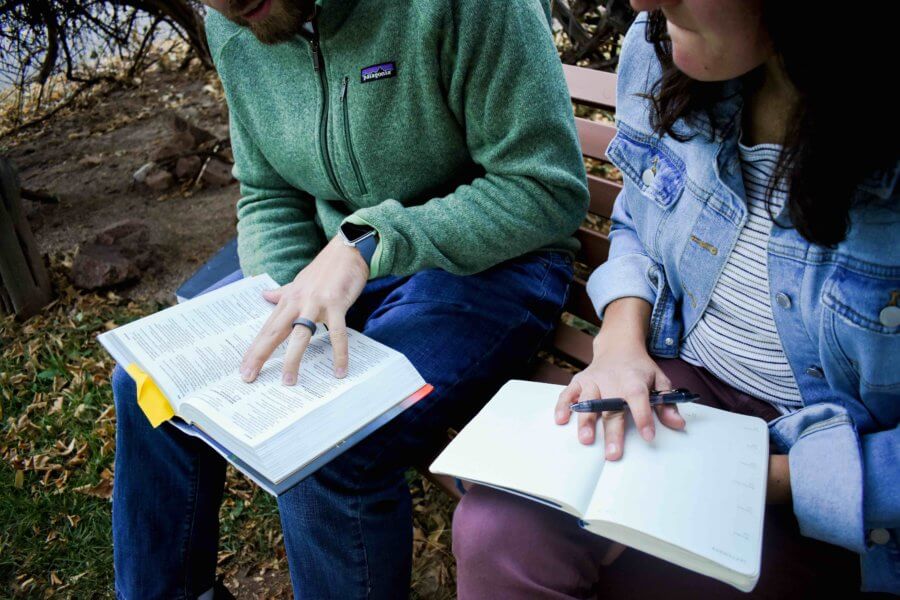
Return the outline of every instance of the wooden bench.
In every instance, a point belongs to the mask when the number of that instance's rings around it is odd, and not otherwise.
[[[608,223],[614,202],[622,187],[620,183],[589,172],[588,181],[590,195],[589,218],[579,229],[576,235],[582,245],[577,259],[580,267],[571,287],[569,300],[565,312],[595,326],[601,324],[586,291],[586,276],[607,259],[609,248],[609,240],[607,235],[588,223]],[[573,102],[583,107],[603,109],[612,113],[615,107],[616,75],[573,66],[563,66]],[[557,327],[549,353],[580,370],[590,362],[592,357],[592,335],[572,325],[565,314]],[[576,117],[576,124],[583,154],[586,158],[602,162],[606,162],[606,150],[615,134],[614,124]],[[563,384],[570,382],[572,373],[543,359],[537,366],[531,377],[535,381]]]
[[[622,187],[620,183],[594,173],[589,168],[588,181],[590,196],[589,216],[576,233],[582,247],[576,260],[576,276],[570,289],[569,299],[560,322],[557,326],[552,341],[530,375],[530,380],[567,385],[574,373],[560,364],[568,365],[580,371],[591,361],[593,335],[572,321],[573,316],[584,323],[598,327],[600,323],[586,290],[586,277],[595,268],[606,260],[609,248],[609,238],[594,223],[608,223],[615,199]],[[576,105],[589,109],[600,109],[612,113],[615,107],[616,91],[616,75],[579,67],[564,65],[564,71],[572,100]],[[588,159],[588,163],[606,163],[606,150],[615,133],[614,124],[576,116],[576,125],[583,155]],[[431,474],[424,466],[419,471],[453,497],[460,498],[461,494],[452,478]]]

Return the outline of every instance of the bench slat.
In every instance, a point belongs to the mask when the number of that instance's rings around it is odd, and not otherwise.
[[[592,360],[592,336],[584,332],[564,323],[560,323],[556,329],[554,337],[553,346],[566,356],[586,366]]]
[[[609,124],[590,120],[576,116],[575,121],[579,139],[581,143],[583,154],[591,158],[602,160],[607,160],[606,155],[606,150],[609,144],[615,135],[616,131],[615,127]]]
[[[609,240],[605,235],[583,226],[578,229],[575,236],[581,244],[581,249],[580,253],[586,264],[592,269],[604,262],[607,258],[610,244]]]
[[[586,283],[583,279],[576,277],[573,281],[570,290],[569,298],[566,309],[570,313],[578,317],[595,325],[599,326],[601,322],[597,315],[586,289]]]
[[[622,189],[622,185],[595,175],[587,175],[590,198],[590,212],[606,218],[610,218],[615,200]]]
[[[616,75],[614,74],[571,65],[562,65],[571,97],[577,103],[599,108],[615,108],[616,102]]]

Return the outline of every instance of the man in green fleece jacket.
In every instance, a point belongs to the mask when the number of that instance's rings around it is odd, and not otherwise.
[[[407,596],[411,566],[411,502],[404,475],[409,466],[427,463],[440,448],[448,427],[461,427],[505,381],[523,368],[552,328],[564,302],[577,243],[572,236],[587,210],[588,194],[568,93],[550,32],[548,4],[539,0],[209,0],[207,30],[210,47],[229,104],[231,138],[241,195],[237,205],[239,254],[244,274],[270,273],[283,287],[266,297],[278,306],[246,354],[241,369],[245,381],[253,381],[276,346],[289,339],[282,380],[293,386],[315,322],[328,323],[336,378],[347,375],[347,326],[353,327],[405,354],[436,391],[278,499],[292,579],[297,598],[395,598]],[[208,596],[215,577],[218,512],[224,480],[224,462],[210,450],[166,426],[153,431],[134,407],[132,387],[118,371],[114,386],[119,417],[114,520],[116,587],[121,598]]]

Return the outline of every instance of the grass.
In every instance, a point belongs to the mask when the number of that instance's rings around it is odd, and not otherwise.
[[[58,257],[51,267],[57,299],[38,316],[24,322],[0,317],[0,550],[0,598],[113,598],[110,494],[114,477],[115,415],[109,379],[114,363],[96,341],[97,334],[160,309],[157,305],[129,302],[113,293],[96,294],[76,292],[66,281],[67,261]],[[275,576],[279,591],[247,593],[246,597],[290,597],[284,548],[275,500],[229,468],[225,499],[220,512],[221,524],[219,570],[229,588],[239,597],[264,575]],[[449,548],[452,501],[412,471],[409,476],[414,502],[414,567],[411,597],[441,599],[454,597],[455,568]]]
[[[108,378],[113,364],[94,340],[97,333],[133,319],[155,308],[127,303],[114,295],[79,295],[56,272],[58,299],[41,315],[21,324],[7,317],[0,324],[0,408],[3,419],[0,434],[0,524],[0,595],[46,597],[58,593],[80,597],[105,596],[111,594],[110,508],[108,498],[111,485],[115,424]]]

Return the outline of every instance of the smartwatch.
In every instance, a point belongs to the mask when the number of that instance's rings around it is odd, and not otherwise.
[[[339,233],[345,246],[355,247],[360,253],[367,265],[371,266],[371,261],[378,244],[378,233],[373,227],[366,225],[360,225],[348,222],[343,222],[339,228]]]

